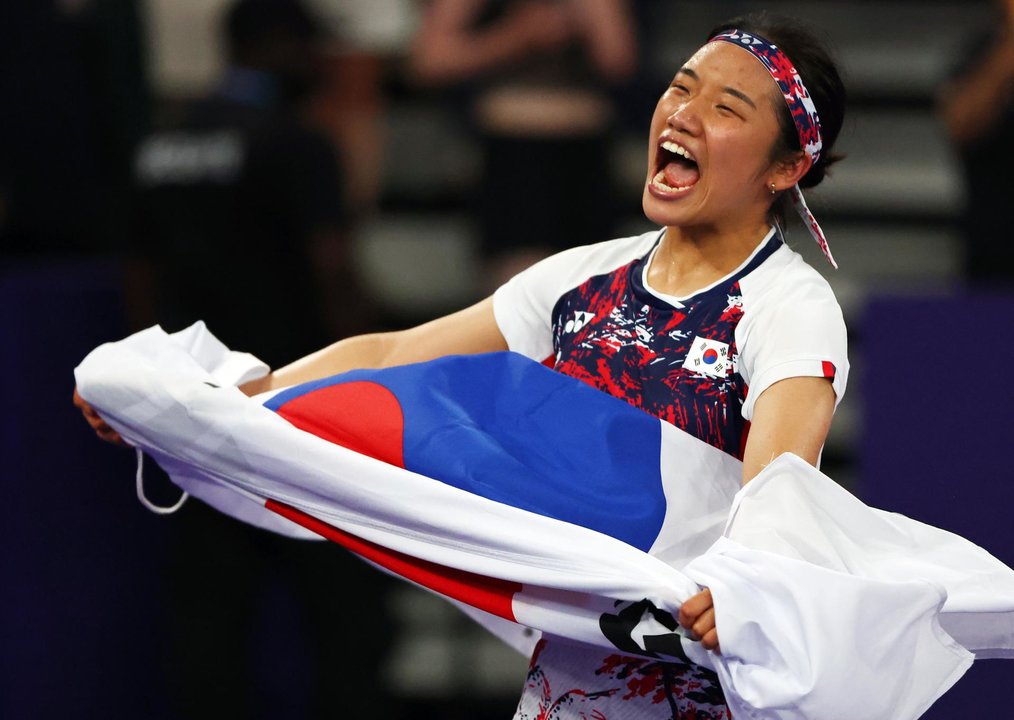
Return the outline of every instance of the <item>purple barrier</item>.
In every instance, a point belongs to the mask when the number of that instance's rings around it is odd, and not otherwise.
[[[0,434],[4,499],[0,510],[0,718],[137,718],[165,720],[231,717],[304,719],[322,717],[321,701],[341,697],[341,711],[349,710],[352,683],[381,718],[391,718],[376,668],[395,625],[382,614],[386,577],[327,543],[301,543],[231,521],[192,501],[177,517],[161,518],[142,508],[134,493],[135,453],[99,442],[72,405],[73,369],[94,346],[126,335],[121,269],[115,262],[52,260],[34,263],[0,264],[0,375],[4,379]],[[145,490],[155,502],[167,506],[180,496],[148,460]],[[348,717],[367,716],[355,709]]]
[[[956,532],[984,547],[1008,565],[1014,566],[1014,473],[1006,453],[1014,444],[1011,415],[1014,394],[1006,370],[1014,358],[1014,294],[996,294],[931,298],[882,298],[871,302],[859,331],[863,355],[863,410],[860,484],[856,489],[865,502]],[[1000,717],[1014,702],[1014,660],[977,662],[968,674],[924,716],[930,720],[963,717]]]
[[[0,265],[0,371],[4,380],[4,409],[0,432],[5,497],[0,514],[0,570],[5,580],[0,609],[3,625],[0,653],[0,717],[163,717],[165,688],[158,685],[161,632],[156,618],[163,615],[158,568],[162,563],[164,529],[139,508],[132,489],[133,455],[96,441],[72,405],[73,368],[93,346],[125,334],[118,266],[104,262],[51,261]]]

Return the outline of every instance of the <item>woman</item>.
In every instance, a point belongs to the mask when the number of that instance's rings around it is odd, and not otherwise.
[[[743,461],[743,483],[750,481],[772,458],[788,450],[816,464],[847,375],[845,328],[839,308],[828,285],[783,243],[777,221],[788,198],[794,197],[826,253],[826,245],[797,188],[819,184],[832,160],[830,151],[842,123],[844,90],[836,69],[814,39],[793,25],[748,17],[714,29],[708,42],[680,68],[658,103],[650,128],[643,210],[663,230],[564,251],[519,274],[488,299],[458,313],[406,331],[346,339],[243,387],[249,395],[356,368],[392,366],[452,354],[512,350],[547,363],[671,422]],[[535,652],[517,717],[672,717],[725,718],[729,716],[716,676],[701,668],[621,656],[554,637],[544,637]],[[720,651],[711,597],[706,589],[683,605],[679,619],[707,648]],[[105,439],[119,439],[92,409],[77,398],[93,428]]]

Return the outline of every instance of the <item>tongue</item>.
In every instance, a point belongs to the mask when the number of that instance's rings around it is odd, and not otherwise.
[[[667,184],[673,187],[687,187],[697,182],[700,176],[698,167],[694,164],[676,160],[667,164],[663,170]]]

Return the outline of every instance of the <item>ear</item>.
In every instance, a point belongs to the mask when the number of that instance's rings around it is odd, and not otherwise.
[[[811,157],[801,151],[788,158],[776,161],[773,165],[769,174],[768,183],[769,187],[773,185],[777,191],[787,190],[797,184],[800,179],[805,176],[811,167],[813,162]]]

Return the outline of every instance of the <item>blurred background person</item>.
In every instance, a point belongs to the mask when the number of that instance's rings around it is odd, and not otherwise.
[[[381,187],[386,145],[390,138],[384,121],[389,108],[386,85],[403,50],[404,39],[411,34],[415,15],[412,11],[412,0],[307,0],[307,7],[322,19],[332,37],[321,45],[320,82],[311,104],[311,114],[317,124],[323,128],[339,150],[346,179],[347,207],[355,223],[366,222],[376,213]]]
[[[637,52],[633,18],[625,0],[435,0],[427,6],[411,52],[411,72],[424,85],[457,87],[467,106],[469,123],[481,141],[482,174],[474,196],[482,253],[490,263],[484,280],[490,290],[550,252],[611,237],[616,217],[612,181],[610,133],[617,115],[609,91],[630,79],[636,69]]]
[[[215,90],[189,107],[180,122],[143,140],[135,159],[137,187],[128,306],[142,327],[154,320],[173,331],[202,318],[225,343],[252,352],[273,367],[342,336],[369,330],[370,309],[359,285],[348,246],[349,226],[339,163],[331,140],[308,120],[319,77],[318,45],[325,39],[316,18],[297,0],[239,0],[226,11],[222,26],[229,59]],[[181,717],[317,717],[383,715],[387,694],[380,689],[379,666],[386,640],[382,596],[385,579],[363,563],[326,543],[295,543],[221,518],[201,503],[192,503],[174,521],[170,572],[173,618],[172,694]]]
[[[962,161],[967,192],[967,203],[962,220],[966,253],[965,269],[969,280],[977,284],[1002,282],[1009,285],[1014,281],[1014,252],[1011,245],[1010,203],[1014,195],[1014,176],[1007,169],[1014,161],[1014,0],[997,0],[995,20],[973,38],[958,69],[943,87],[939,95],[940,112]]]
[[[0,18],[0,166],[0,260],[108,253],[118,250],[125,240],[131,157],[139,139],[149,127],[149,96],[143,69],[144,39],[140,21],[144,9],[134,0],[50,0],[45,2],[6,3]]]
[[[323,39],[319,25],[296,0],[241,0],[226,15],[223,26],[229,61],[216,88],[186,111],[182,121],[145,139],[136,156],[137,199],[132,249],[141,274],[135,289],[154,289],[151,304],[139,292],[131,304],[136,313],[152,307],[159,320],[174,328],[203,318],[234,345],[248,349],[274,366],[323,341],[369,329],[368,308],[350,258],[344,187],[336,150],[326,135],[307,120],[318,74],[316,45]],[[222,282],[225,267],[229,268],[229,282]]]

